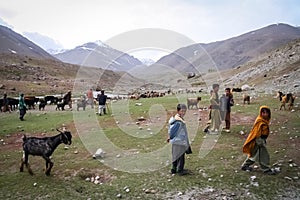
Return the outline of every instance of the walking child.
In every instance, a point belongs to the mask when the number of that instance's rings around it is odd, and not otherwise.
[[[259,163],[261,168],[264,173],[272,175],[277,173],[274,169],[270,168],[270,157],[266,147],[266,139],[268,138],[269,134],[269,127],[271,116],[271,112],[269,107],[265,106],[261,106],[259,112],[259,114],[255,121],[252,129],[245,142],[243,146],[243,153],[247,154],[248,156],[246,160],[244,162],[241,169],[245,171],[251,171],[254,169],[250,166],[256,162],[258,162]]]

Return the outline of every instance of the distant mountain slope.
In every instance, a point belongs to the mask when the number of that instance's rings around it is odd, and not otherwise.
[[[51,54],[51,51],[55,50],[59,50],[63,49],[62,43],[61,45],[58,41],[57,41],[49,37],[36,32],[23,32],[22,35],[23,35],[30,40],[45,50],[49,53]]]
[[[8,28],[0,25],[0,53],[11,53],[15,54],[24,55],[31,57],[47,59],[55,59],[54,57],[38,46],[21,35]]]
[[[0,94],[6,93],[11,96],[17,96],[21,91],[28,95],[41,95],[64,94],[67,90],[72,90],[75,96],[79,96],[86,92],[89,88],[98,89],[104,89],[107,91],[116,91],[122,94],[127,94],[127,92],[136,90],[136,85],[142,85],[143,81],[136,78],[125,72],[116,72],[109,70],[104,70],[100,68],[90,67],[81,67],[78,65],[64,63],[56,59],[37,59],[32,57],[16,54],[0,53]],[[74,83],[76,82],[77,93],[74,93]]]
[[[275,49],[268,53],[262,55],[256,58],[245,64],[230,70],[224,71],[223,76],[225,85],[232,87],[240,87],[245,84],[255,88],[257,90],[261,90],[268,93],[275,93],[280,90],[286,93],[291,92],[300,95],[300,37],[299,39],[292,41],[287,44]]]
[[[100,42],[91,42],[76,47],[76,48],[66,51],[62,53],[56,54],[54,56],[64,62],[68,63],[81,65],[85,66],[98,67],[111,70],[118,71],[127,71],[133,67],[143,64],[139,60],[127,54],[112,48],[105,44]]]
[[[170,66],[182,72],[206,72],[209,70],[222,70],[232,68],[245,63],[255,57],[289,42],[300,37],[300,31],[299,27],[295,27],[285,24],[275,24],[232,38],[222,41],[205,44],[196,44],[181,48],[169,55],[165,56],[158,61],[157,64]]]

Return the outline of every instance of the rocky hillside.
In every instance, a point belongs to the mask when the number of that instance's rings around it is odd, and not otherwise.
[[[117,71],[127,71],[132,68],[138,65],[142,65],[142,62],[132,56],[112,48],[102,42],[98,41],[99,42],[92,42],[88,43],[78,46],[74,49],[68,50],[62,53],[54,54],[55,57],[64,62],[78,65],[95,67]]]
[[[258,57],[243,65],[237,67],[233,69],[223,72],[224,80],[225,84],[232,87],[240,87],[246,84],[254,89],[269,93],[273,93],[280,90],[286,93],[291,92],[300,94],[300,38],[278,48],[275,49],[269,53],[264,54]]]
[[[19,34],[4,26],[0,26],[0,53],[8,53],[15,54],[24,55],[37,58],[50,59],[56,59],[40,47],[30,41],[26,38]]]
[[[118,90],[123,92],[122,88],[126,88],[125,92],[131,89],[129,88],[135,88],[135,84],[141,84],[141,81],[125,73],[120,73],[109,70],[104,70],[99,68],[83,67],[76,65],[64,63],[60,61],[51,59],[39,59],[31,57],[18,55],[19,54],[0,54],[0,93],[1,97],[5,92],[10,96],[18,96],[21,91],[28,95],[46,95],[61,94],[74,89],[74,83],[79,84],[82,89],[83,90],[78,92],[84,92],[89,88],[97,89],[114,90],[115,85],[122,77],[122,81],[118,83]]]
[[[241,65],[262,54],[279,47],[295,39],[300,38],[300,29],[286,24],[275,24],[260,29],[249,32],[245,34],[222,41],[205,44],[196,44],[179,49],[173,53],[162,58],[156,63],[158,64],[172,67],[175,69],[182,72],[192,72],[199,73],[199,71],[203,72],[228,69]],[[207,60],[213,60],[210,62]]]

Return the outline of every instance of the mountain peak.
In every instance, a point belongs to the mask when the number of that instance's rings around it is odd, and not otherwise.
[[[96,40],[94,43],[101,47],[110,48],[111,48],[111,47],[104,43],[100,40]]]

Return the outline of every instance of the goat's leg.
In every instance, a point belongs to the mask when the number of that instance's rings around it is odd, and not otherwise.
[[[45,173],[48,177],[49,176],[52,168],[54,164],[54,163],[50,161],[49,164],[50,164],[49,168],[47,168]]]
[[[42,157],[46,160],[46,168],[47,166],[45,173],[48,177],[49,176],[52,168],[54,164],[53,163],[49,157],[45,156]]]
[[[45,170],[46,172],[49,166],[49,163],[47,159],[46,161],[46,166]]]
[[[22,157],[21,159],[20,172],[23,172],[24,168],[24,162]]]
[[[284,103],[282,101],[280,108],[280,110],[284,107],[285,107]]]
[[[20,172],[23,172],[24,171],[25,157],[25,153],[23,150],[23,155],[21,159]]]
[[[28,153],[24,152],[23,157],[23,165],[25,163],[26,168],[27,168],[30,175],[34,175],[33,174],[32,170],[28,161],[28,155],[29,157]],[[20,169],[21,171],[21,168]]]

